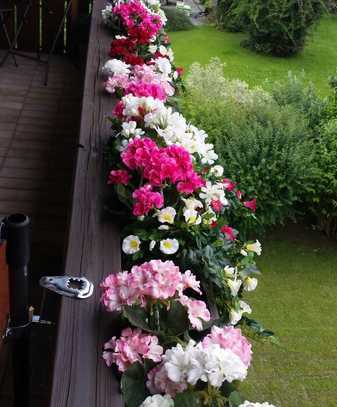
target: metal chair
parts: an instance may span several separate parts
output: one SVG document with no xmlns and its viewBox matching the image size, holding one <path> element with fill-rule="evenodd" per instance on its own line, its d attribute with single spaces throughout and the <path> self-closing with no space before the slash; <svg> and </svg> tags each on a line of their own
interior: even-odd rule
<svg viewBox="0 0 337 407">
<path fill-rule="evenodd" d="M 8 29 L 6 22 L 11 16 L 12 14 L 14 16 L 15 10 L 15 6 L 13 2 L 12 1 L 4 0 L 0 0 L 0 28 L 9 47 L 5 54 L 0 63 L 0 67 L 4 63 L 10 53 L 11 53 L 15 66 L 18 66 L 15 55 L 9 51 L 12 49 L 12 41 L 11 41 Z"/>
</svg>

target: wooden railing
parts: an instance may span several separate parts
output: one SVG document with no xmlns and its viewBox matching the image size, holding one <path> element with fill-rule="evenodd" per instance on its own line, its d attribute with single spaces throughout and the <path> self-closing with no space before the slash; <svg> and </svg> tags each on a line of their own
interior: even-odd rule
<svg viewBox="0 0 337 407">
<path fill-rule="evenodd" d="M 65 274 L 72 276 L 85 276 L 95 284 L 94 296 L 86 300 L 76 300 L 62 297 L 59 321 L 50 406 L 55 407 L 117 407 L 121 406 L 117 382 L 111 370 L 106 367 L 102 359 L 102 345 L 111 335 L 113 326 L 112 317 L 99 308 L 100 292 L 98 286 L 103 277 L 112 272 L 120 270 L 120 246 L 118 229 L 109 221 L 104 219 L 103 208 L 104 184 L 102 174 L 102 150 L 110 133 L 109 124 L 106 118 L 114 105 L 111 97 L 104 95 L 100 73 L 101 66 L 107 58 L 107 54 L 111 40 L 102 27 L 100 11 L 105 4 L 105 0 L 95 0 L 93 8 L 87 60 L 77 162 L 74 176 L 72 210 L 65 269 Z"/>
</svg>

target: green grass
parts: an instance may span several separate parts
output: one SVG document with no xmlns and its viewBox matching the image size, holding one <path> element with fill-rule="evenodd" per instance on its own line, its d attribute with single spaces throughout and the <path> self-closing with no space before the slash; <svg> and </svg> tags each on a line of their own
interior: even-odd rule
<svg viewBox="0 0 337 407">
<path fill-rule="evenodd" d="M 187 69 L 190 64 L 196 61 L 205 64 L 214 56 L 220 57 L 227 65 L 225 71 L 228 78 L 239 78 L 246 81 L 252 86 L 263 85 L 265 79 L 276 80 L 284 78 L 290 70 L 299 73 L 304 70 L 308 78 L 315 84 L 322 95 L 326 95 L 328 91 L 327 78 L 336 72 L 337 64 L 337 17 L 326 17 L 313 32 L 304 51 L 295 57 L 287 58 L 279 58 L 260 55 L 240 46 L 240 42 L 245 38 L 245 34 L 221 32 L 212 26 L 204 26 L 188 31 L 169 33 L 175 53 L 177 65 L 182 66 Z"/>
<path fill-rule="evenodd" d="M 328 240 L 317 232 L 291 226 L 265 240 L 264 253 L 260 261 L 260 267 L 263 273 L 259 280 L 259 285 L 256 291 L 247 298 L 253 309 L 253 317 L 269 328 L 275 331 L 280 341 L 280 346 L 262 343 L 254 343 L 254 359 L 248 378 L 241 386 L 242 393 L 252 401 L 269 401 L 280 407 L 337 407 L 337 253 L 337 244 Z"/>
</svg>

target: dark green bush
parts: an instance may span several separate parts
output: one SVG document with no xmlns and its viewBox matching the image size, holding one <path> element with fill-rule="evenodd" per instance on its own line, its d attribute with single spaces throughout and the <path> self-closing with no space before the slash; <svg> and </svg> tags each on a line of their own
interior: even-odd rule
<svg viewBox="0 0 337 407">
<path fill-rule="evenodd" d="M 262 90 L 251 90 L 240 81 L 229 81 L 222 77 L 223 71 L 216 69 L 213 62 L 210 68 L 197 66 L 192 68 L 192 74 L 187 77 L 186 83 L 187 93 L 182 101 L 182 112 L 197 126 L 205 130 L 216 147 L 221 163 L 224 167 L 226 176 L 239 183 L 240 187 L 246 195 L 257 198 L 257 217 L 263 227 L 274 225 L 296 215 L 300 204 L 312 189 L 313 180 L 316 173 L 313 144 L 309 130 L 307 118 L 291 105 L 281 106 Z"/>
<path fill-rule="evenodd" d="M 249 21 L 247 14 L 247 6 L 245 1 L 239 0 L 218 0 L 217 5 L 217 21 L 218 25 L 227 30 L 231 32 L 237 32 L 244 31 L 247 27 Z"/>
<path fill-rule="evenodd" d="M 170 32 L 176 31 L 180 31 L 189 30 L 193 28 L 193 24 L 191 22 L 189 17 L 181 10 L 177 10 L 176 8 L 168 7 L 163 7 L 163 9 L 165 13 L 168 20 L 166 26 L 166 30 Z"/>
<path fill-rule="evenodd" d="M 248 4 L 247 11 L 249 22 L 248 27 L 249 39 L 243 44 L 256 51 L 277 56 L 289 56 L 298 52 L 303 48 L 310 29 L 315 22 L 320 18 L 325 8 L 323 0 L 241 0 Z"/>
</svg>

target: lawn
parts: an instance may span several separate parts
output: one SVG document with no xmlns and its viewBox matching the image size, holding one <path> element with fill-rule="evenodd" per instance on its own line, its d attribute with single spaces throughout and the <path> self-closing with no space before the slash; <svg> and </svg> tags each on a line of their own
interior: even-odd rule
<svg viewBox="0 0 337 407">
<path fill-rule="evenodd" d="M 269 401 L 280 407 L 337 407 L 337 244 L 327 239 L 322 235 L 307 228 L 298 226 L 289 226 L 264 238 L 264 252 L 259 262 L 263 273 L 259 280 L 258 289 L 246 297 L 254 309 L 253 317 L 260 321 L 266 327 L 275 331 L 280 341 L 280 346 L 264 343 L 254 342 L 254 360 L 248 378 L 241 386 L 243 394 L 252 401 Z M 175 53 L 177 64 L 186 68 L 195 61 L 207 63 L 211 57 L 217 56 L 227 63 L 226 72 L 228 77 L 243 79 L 252 85 L 263 85 L 265 79 L 278 80 L 286 76 L 288 71 L 299 72 L 305 70 L 308 80 L 313 81 L 323 96 L 328 90 L 327 77 L 336 71 L 337 63 L 337 18 L 326 17 L 314 32 L 305 51 L 296 57 L 285 59 L 262 56 L 240 47 L 240 42 L 245 35 L 221 32 L 210 26 L 206 26 L 185 32 L 170 33 Z"/>
<path fill-rule="evenodd" d="M 326 17 L 313 32 L 304 51 L 297 56 L 289 58 L 278 58 L 258 55 L 251 51 L 240 46 L 240 42 L 245 38 L 245 34 L 221 32 L 212 26 L 203 26 L 189 31 L 173 32 L 170 35 L 175 53 L 177 64 L 187 69 L 190 64 L 196 61 L 205 64 L 214 56 L 220 57 L 226 64 L 226 76 L 233 78 L 239 78 L 246 81 L 251 85 L 262 85 L 266 79 L 277 80 L 284 78 L 290 70 L 299 73 L 304 70 L 307 76 L 317 87 L 322 95 L 326 95 L 328 91 L 327 78 L 336 72 L 337 64 L 337 17 Z"/>
<path fill-rule="evenodd" d="M 292 226 L 280 231 L 265 239 L 263 255 L 260 260 L 260 267 L 263 273 L 260 279 L 258 289 L 247 298 L 254 310 L 253 316 L 269 328 L 275 331 L 280 341 L 280 346 L 254 342 L 254 361 L 248 377 L 241 387 L 243 393 L 252 401 L 269 400 L 279 407 L 336 407 L 337 403 L 337 289 L 337 245 L 318 233 L 304 228 Z"/>
</svg>

